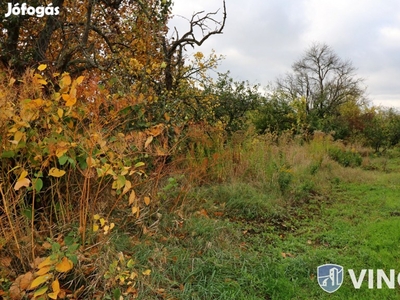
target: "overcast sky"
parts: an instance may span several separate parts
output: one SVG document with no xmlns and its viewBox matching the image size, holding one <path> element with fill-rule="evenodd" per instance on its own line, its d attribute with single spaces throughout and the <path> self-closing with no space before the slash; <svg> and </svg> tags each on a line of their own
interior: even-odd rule
<svg viewBox="0 0 400 300">
<path fill-rule="evenodd" d="M 304 54 L 305 50 L 315 42 L 328 44 L 341 59 L 351 61 L 356 69 L 357 75 L 365 79 L 369 99 L 375 104 L 400 108 L 400 0 L 394 0 L 245 0 L 226 0 L 228 18 L 223 34 L 213 36 L 197 49 L 207 54 L 214 50 L 225 57 L 218 69 L 219 72 L 231 71 L 231 77 L 238 81 L 247 80 L 252 84 L 259 84 L 266 86 L 280 76 L 291 70 L 291 65 Z M 182 34 L 188 27 L 188 21 L 179 16 L 189 18 L 195 12 L 203 10 L 210 12 L 222 8 L 222 0 L 174 0 L 173 14 L 176 15 L 170 27 L 176 26 Z"/>
</svg>

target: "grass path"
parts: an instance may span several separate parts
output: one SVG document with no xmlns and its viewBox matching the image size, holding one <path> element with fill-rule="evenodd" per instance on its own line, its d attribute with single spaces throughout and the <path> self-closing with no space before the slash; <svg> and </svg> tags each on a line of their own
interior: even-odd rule
<svg viewBox="0 0 400 300">
<path fill-rule="evenodd" d="M 398 184 L 400 177 L 398 173 L 379 176 L 379 180 L 374 183 L 354 183 L 342 184 L 338 186 L 333 196 L 334 200 L 323 208 L 320 216 L 312 222 L 307 227 L 316 229 L 308 237 L 314 246 L 312 250 L 308 249 L 302 253 L 297 258 L 302 257 L 310 259 L 314 266 L 313 275 L 317 266 L 324 263 L 335 263 L 341 265 L 346 269 L 354 269 L 356 276 L 363 269 L 383 269 L 389 276 L 389 269 L 395 269 L 400 272 L 400 189 Z M 310 282 L 305 281 L 300 293 L 286 297 L 282 295 L 281 299 L 400 299 L 399 289 L 393 290 L 389 289 L 385 286 L 380 290 L 376 289 L 376 278 L 374 284 L 375 289 L 368 289 L 367 277 L 359 290 L 354 289 L 353 285 L 346 271 L 343 286 L 335 293 L 331 295 L 324 293 L 317 285 L 316 278 Z M 297 237 L 292 237 L 294 242 L 306 235 L 301 235 Z"/>
<path fill-rule="evenodd" d="M 357 276 L 362 269 L 383 269 L 388 276 L 391 268 L 400 273 L 400 173 L 395 173 L 378 175 L 375 182 L 343 184 L 339 186 L 335 193 L 335 201 L 324 209 L 320 221 L 322 230 L 314 235 L 314 241 L 319 241 L 323 246 L 315 249 L 315 255 L 319 258 L 329 254 L 321 263 L 328 262 L 330 257 L 332 263 L 340 264 L 346 269 L 354 269 Z M 366 277 L 359 291 L 355 289 L 348 275 L 346 272 L 343 287 L 333 295 L 323 295 L 315 294 L 314 299 L 400 299 L 400 291 L 398 287 L 394 290 L 388 289 L 384 283 L 382 289 L 376 289 L 376 278 L 374 282 L 374 289 L 369 289 Z M 312 294 L 313 289 L 310 285 L 308 288 Z"/>
</svg>

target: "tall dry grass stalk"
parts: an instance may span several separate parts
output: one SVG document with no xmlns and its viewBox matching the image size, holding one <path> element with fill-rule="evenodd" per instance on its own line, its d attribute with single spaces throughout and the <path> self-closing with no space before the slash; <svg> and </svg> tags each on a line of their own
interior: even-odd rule
<svg viewBox="0 0 400 300">
<path fill-rule="evenodd" d="M 283 199 L 296 201 L 309 193 L 328 193 L 335 178 L 343 178 L 343 180 L 353 180 L 357 178 L 365 178 L 363 169 L 357 168 L 344 168 L 330 158 L 328 152 L 331 147 L 341 147 L 355 151 L 367 151 L 359 146 L 356 150 L 354 145 L 345 145 L 339 141 L 334 141 L 331 135 L 316 131 L 312 137 L 305 140 L 300 136 L 294 136 L 289 132 L 279 135 L 268 133 L 264 135 L 255 135 L 252 131 L 246 132 L 238 132 L 229 139 L 212 139 L 209 133 L 197 130 L 195 137 L 191 137 L 192 149 L 201 149 L 201 151 L 192 151 L 188 153 L 186 168 L 192 175 L 190 180 L 210 184 L 225 182 L 247 182 L 264 191 L 272 194 Z"/>
</svg>

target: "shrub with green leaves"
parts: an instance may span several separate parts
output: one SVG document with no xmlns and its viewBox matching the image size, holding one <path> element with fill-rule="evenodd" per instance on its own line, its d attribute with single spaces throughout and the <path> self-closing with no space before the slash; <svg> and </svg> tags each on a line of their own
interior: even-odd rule
<svg viewBox="0 0 400 300">
<path fill-rule="evenodd" d="M 360 154 L 356 152 L 347 150 L 344 150 L 337 147 L 332 147 L 328 149 L 328 151 L 329 157 L 340 164 L 345 167 L 355 167 L 360 166 L 362 162 L 362 158 Z"/>
</svg>

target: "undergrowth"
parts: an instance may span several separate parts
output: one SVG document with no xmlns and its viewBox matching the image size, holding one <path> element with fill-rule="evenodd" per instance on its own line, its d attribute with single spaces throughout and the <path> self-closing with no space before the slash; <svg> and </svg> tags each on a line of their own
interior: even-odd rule
<svg viewBox="0 0 400 300">
<path fill-rule="evenodd" d="M 351 148 L 334 141 L 330 135 L 316 132 L 311 140 L 291 133 L 257 135 L 251 130 L 227 137 L 221 129 L 193 123 L 171 143 L 166 124 L 153 124 L 143 131 L 124 132 L 126 121 L 126 112 L 136 100 L 110 94 L 89 84 L 83 86 L 84 76 L 73 80 L 68 73 L 53 75 L 61 89 L 43 93 L 48 80 L 40 73 L 47 66 L 41 65 L 38 70 L 26 73 L 19 89 L 23 94 L 14 95 L 14 81 L 6 76 L 2 78 L 1 93 L 13 99 L 0 104 L 4 112 L 0 120 L 1 140 L 0 227 L 0 294 L 5 299 L 133 299 L 250 299 L 247 294 L 251 289 L 252 299 L 278 299 L 281 294 L 293 295 L 304 277 L 311 276 L 312 265 L 308 258 L 276 264 L 292 256 L 294 249 L 280 249 L 284 238 L 300 230 L 322 212 L 323 207 L 332 201 L 331 191 L 343 182 L 362 181 L 365 175 L 359 165 L 366 169 L 373 164 Z M 290 273 L 289 282 L 281 278 Z M 90 95 L 97 96 L 84 104 Z M 272 255 L 261 255 L 265 250 Z"/>
</svg>

